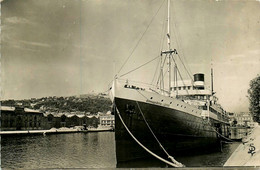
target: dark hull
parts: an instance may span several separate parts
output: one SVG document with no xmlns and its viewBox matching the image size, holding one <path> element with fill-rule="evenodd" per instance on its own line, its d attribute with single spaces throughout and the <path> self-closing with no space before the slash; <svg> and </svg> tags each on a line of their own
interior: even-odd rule
<svg viewBox="0 0 260 170">
<path fill-rule="evenodd" d="M 199 117 L 170 108 L 142 102 L 138 102 L 139 105 L 144 116 L 154 133 L 170 155 L 183 154 L 188 154 L 197 150 L 203 150 L 211 148 L 217 148 L 214 146 L 219 146 L 220 141 L 215 129 L 218 129 L 214 125 L 220 123 L 212 120 L 210 125 L 207 121 Z M 119 98 L 115 98 L 115 104 L 128 128 L 139 141 L 149 149 L 155 153 L 166 157 L 166 154 L 164 154 L 145 123 L 136 101 L 128 100 Z M 126 161 L 151 156 L 137 144 L 127 132 L 117 114 L 115 113 L 115 128 L 116 152 L 117 162 Z"/>
</svg>

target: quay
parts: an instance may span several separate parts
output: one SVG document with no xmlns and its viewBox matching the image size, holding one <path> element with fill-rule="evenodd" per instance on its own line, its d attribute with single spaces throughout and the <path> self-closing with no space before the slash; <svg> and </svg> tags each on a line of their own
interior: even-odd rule
<svg viewBox="0 0 260 170">
<path fill-rule="evenodd" d="M 45 130 L 27 130 L 11 131 L 0 131 L 0 135 L 23 135 L 36 134 L 34 135 L 41 134 L 45 135 L 47 134 L 51 134 L 68 133 L 75 133 L 84 132 L 83 130 L 76 128 L 77 129 L 69 128 L 61 128 L 57 129 L 55 128 L 51 128 L 53 129 Z"/>
<path fill-rule="evenodd" d="M 256 125 L 256 126 L 251 132 L 248 136 L 242 139 L 242 142 L 229 158 L 224 165 L 224 166 L 228 167 L 229 166 L 260 166 L 260 125 Z"/>
<path fill-rule="evenodd" d="M 109 131 L 114 131 L 114 128 L 112 127 L 100 127 L 100 126 L 97 128 L 87 128 L 87 131 L 90 132 L 96 132 Z"/>
<path fill-rule="evenodd" d="M 77 112 L 71 113 L 70 112 L 66 113 L 44 112 L 44 113 L 40 111 L 22 107 L 22 106 L 11 107 L 9 106 L 0 106 L 1 120 L 1 126 L 0 131 L 19 131 L 19 133 L 27 133 L 23 131 L 32 131 L 32 129 L 35 134 L 37 129 L 41 131 L 39 133 L 43 132 L 40 130 L 45 130 L 53 128 L 69 128 L 77 126 L 81 126 L 98 128 L 100 126 L 108 126 L 106 127 L 114 126 L 114 115 L 111 115 L 111 112 L 103 113 L 99 112 L 92 115 L 88 114 L 76 113 Z M 74 131 L 76 130 L 71 130 Z"/>
<path fill-rule="evenodd" d="M 42 135 L 53 134 L 70 133 L 78 133 L 95 132 L 100 132 L 109 131 L 113 131 L 113 128 L 108 127 L 106 128 L 93 128 L 85 130 L 82 128 L 63 128 L 55 129 L 57 128 L 52 128 L 48 130 L 29 130 L 11 131 L 0 131 L 0 135 L 33 135 Z"/>
</svg>

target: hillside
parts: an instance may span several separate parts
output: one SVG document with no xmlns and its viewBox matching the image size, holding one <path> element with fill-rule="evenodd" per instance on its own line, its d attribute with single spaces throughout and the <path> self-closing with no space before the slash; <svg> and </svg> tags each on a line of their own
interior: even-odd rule
<svg viewBox="0 0 260 170">
<path fill-rule="evenodd" d="M 1 105 L 6 106 L 13 106 L 18 105 L 38 110 L 45 112 L 85 112 L 85 113 L 89 112 L 92 114 L 94 114 L 98 112 L 106 112 L 110 110 L 111 110 L 111 106 L 112 104 L 109 98 L 105 95 L 100 94 L 98 95 L 85 95 L 77 96 L 61 97 L 57 97 L 55 96 L 38 98 L 38 99 L 34 98 L 21 100 L 9 100 L 1 101 Z"/>
</svg>

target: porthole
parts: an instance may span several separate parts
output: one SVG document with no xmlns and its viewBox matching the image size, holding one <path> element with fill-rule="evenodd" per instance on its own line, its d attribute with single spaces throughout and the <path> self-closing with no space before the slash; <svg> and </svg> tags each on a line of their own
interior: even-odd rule
<svg viewBox="0 0 260 170">
<path fill-rule="evenodd" d="M 153 97 L 149 98 L 152 99 L 153 99 Z"/>
<path fill-rule="evenodd" d="M 160 101 L 163 102 L 163 100 Z"/>
<path fill-rule="evenodd" d="M 169 103 L 172 104 L 172 102 Z"/>
<path fill-rule="evenodd" d="M 179 106 L 179 104 L 176 105 Z"/>
</svg>

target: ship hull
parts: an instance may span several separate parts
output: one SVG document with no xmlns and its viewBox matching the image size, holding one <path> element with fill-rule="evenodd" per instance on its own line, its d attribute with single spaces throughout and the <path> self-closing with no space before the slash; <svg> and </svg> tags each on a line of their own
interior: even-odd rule
<svg viewBox="0 0 260 170">
<path fill-rule="evenodd" d="M 126 130 L 118 116 L 120 114 L 125 124 L 137 139 L 150 150 L 157 154 L 167 157 L 163 152 L 158 143 L 155 139 L 144 120 L 145 119 L 158 139 L 170 155 L 189 154 L 195 151 L 200 151 L 207 150 L 210 148 L 217 148 L 213 146 L 219 146 L 220 142 L 214 126 L 214 120 L 211 120 L 211 125 L 205 119 L 191 114 L 187 112 L 151 103 L 129 99 L 114 97 L 114 103 L 120 113 L 115 113 L 115 123 L 116 155 L 118 164 L 120 162 L 151 156 L 147 152 L 140 147 L 132 138 Z"/>
</svg>

